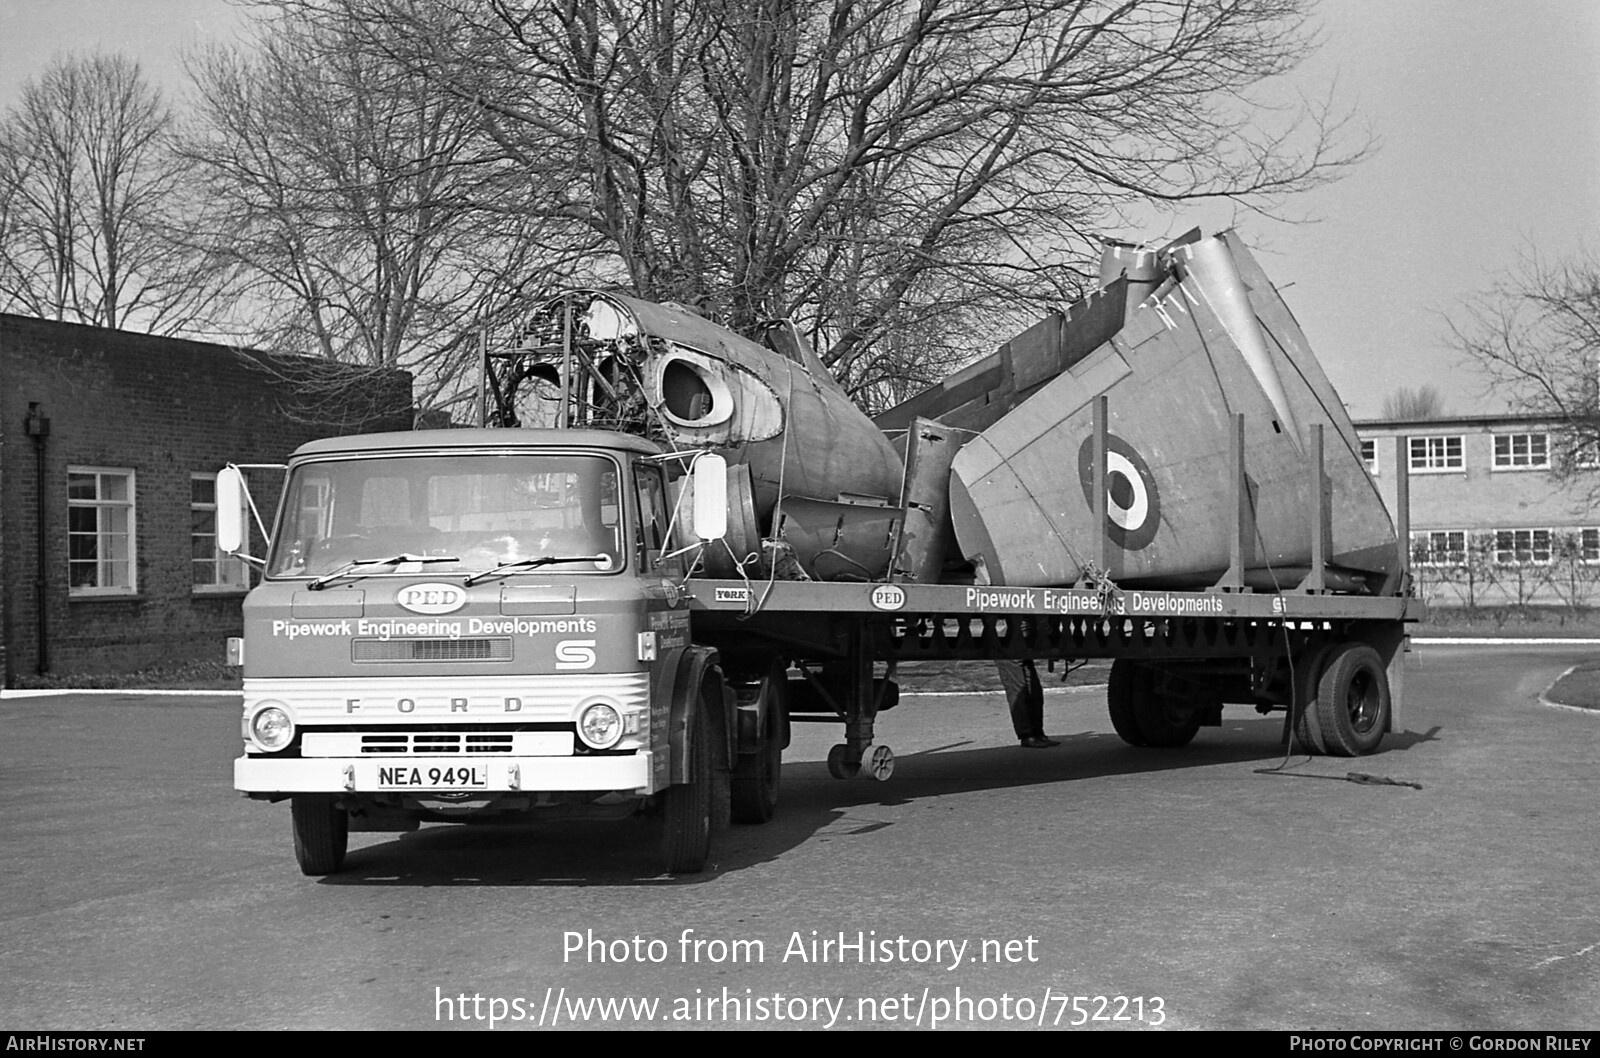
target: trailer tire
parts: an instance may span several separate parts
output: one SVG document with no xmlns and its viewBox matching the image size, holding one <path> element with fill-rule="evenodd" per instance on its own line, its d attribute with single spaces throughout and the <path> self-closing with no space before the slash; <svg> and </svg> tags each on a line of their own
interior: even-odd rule
<svg viewBox="0 0 1600 1058">
<path fill-rule="evenodd" d="M 337 805 L 334 795 L 304 794 L 292 796 L 291 811 L 296 859 L 304 875 L 315 877 L 336 873 L 342 868 L 348 845 L 349 813 Z"/>
<path fill-rule="evenodd" d="M 662 793 L 661 832 L 661 855 L 666 871 L 673 874 L 689 874 L 702 872 L 709 857 L 713 820 L 712 729 L 707 717 L 706 704 L 702 699 L 688 718 L 689 777 L 687 782 L 669 787 Z"/>
<path fill-rule="evenodd" d="M 766 823 L 773 817 L 778 801 L 782 766 L 783 728 L 785 721 L 782 683 L 768 682 L 763 688 L 763 693 L 769 696 L 759 748 L 754 752 L 739 755 L 732 772 L 730 793 L 732 818 L 737 823 L 756 824 Z M 786 682 L 786 676 L 780 671 L 779 678 Z"/>
<path fill-rule="evenodd" d="M 1153 670 L 1148 680 L 1149 693 L 1134 699 L 1135 718 L 1146 745 L 1153 748 L 1174 749 L 1187 746 L 1197 734 L 1203 719 L 1204 709 L 1177 695 L 1159 690 Z"/>
<path fill-rule="evenodd" d="M 1292 695 L 1290 714 L 1291 751 L 1296 744 L 1309 755 L 1322 755 L 1327 752 L 1322 733 L 1318 705 L 1319 685 L 1330 652 L 1335 648 L 1326 644 L 1305 651 L 1293 668 Z"/>
<path fill-rule="evenodd" d="M 1352 757 L 1370 753 L 1378 747 L 1389 725 L 1392 704 L 1386 669 L 1378 652 L 1366 643 L 1345 643 L 1333 649 L 1318 685 L 1317 716 L 1326 751 L 1334 755 Z"/>
<path fill-rule="evenodd" d="M 1142 747 L 1149 745 L 1138 723 L 1136 703 L 1139 699 L 1153 692 L 1153 685 L 1150 670 L 1143 664 L 1126 658 L 1113 661 L 1108 680 L 1107 691 L 1108 712 L 1115 732 L 1127 745 Z"/>
</svg>

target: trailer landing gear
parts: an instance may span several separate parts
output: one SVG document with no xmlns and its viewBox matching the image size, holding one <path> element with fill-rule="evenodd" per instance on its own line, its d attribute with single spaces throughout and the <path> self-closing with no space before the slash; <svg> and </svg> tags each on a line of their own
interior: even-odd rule
<svg viewBox="0 0 1600 1058">
<path fill-rule="evenodd" d="M 855 778 L 865 770 L 866 775 L 879 781 L 886 781 L 893 775 L 895 758 L 893 751 L 888 746 L 872 746 L 855 760 L 851 761 L 852 746 L 841 743 L 830 748 L 827 764 L 830 775 L 838 779 Z"/>
</svg>

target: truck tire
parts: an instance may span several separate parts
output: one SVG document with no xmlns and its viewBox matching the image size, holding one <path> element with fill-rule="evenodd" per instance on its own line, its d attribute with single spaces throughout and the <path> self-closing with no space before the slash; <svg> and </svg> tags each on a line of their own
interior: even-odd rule
<svg viewBox="0 0 1600 1058">
<path fill-rule="evenodd" d="M 1113 661 L 1108 680 L 1107 693 L 1108 710 L 1114 730 L 1125 743 L 1138 748 L 1148 745 L 1136 718 L 1136 702 L 1153 692 L 1153 682 L 1149 668 L 1138 662 L 1124 658 Z"/>
<path fill-rule="evenodd" d="M 702 700 L 690 715 L 688 731 L 689 751 L 689 776 L 687 782 L 669 787 L 662 793 L 661 832 L 661 854 L 665 871 L 674 874 L 698 873 L 703 870 L 709 857 L 713 820 L 712 732 Z"/>
<path fill-rule="evenodd" d="M 337 805 L 335 795 L 304 794 L 292 796 L 291 811 L 296 859 L 304 875 L 316 877 L 337 873 L 342 867 L 347 852 L 349 817 L 348 812 Z"/>
<path fill-rule="evenodd" d="M 1366 754 L 1376 750 L 1390 724 L 1391 696 L 1386 669 L 1377 651 L 1365 643 L 1344 643 L 1333 649 L 1318 685 L 1317 716 L 1326 751 L 1334 755 L 1352 757 Z"/>
<path fill-rule="evenodd" d="M 1292 697 L 1290 708 L 1291 751 L 1297 748 L 1310 755 L 1323 755 L 1326 751 L 1320 724 L 1318 705 L 1319 682 L 1326 666 L 1327 657 L 1334 646 L 1325 644 L 1306 651 L 1294 660 Z"/>
</svg>

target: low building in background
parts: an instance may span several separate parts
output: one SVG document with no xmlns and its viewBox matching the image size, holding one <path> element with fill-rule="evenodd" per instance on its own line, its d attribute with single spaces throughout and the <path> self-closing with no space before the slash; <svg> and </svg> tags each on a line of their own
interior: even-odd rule
<svg viewBox="0 0 1600 1058">
<path fill-rule="evenodd" d="M 221 658 L 225 638 L 241 631 L 240 602 L 252 575 L 241 561 L 220 555 L 215 548 L 215 474 L 226 463 L 278 463 L 304 441 L 336 434 L 411 427 L 411 378 L 405 372 L 368 372 L 347 389 L 317 362 L 204 343 L 0 314 L 0 546 L 0 658 L 7 687 L 44 675 L 117 673 Z M 258 501 L 275 503 L 279 486 L 275 474 L 254 474 Z"/>
<path fill-rule="evenodd" d="M 1571 450 L 1557 420 L 1524 415 L 1446 417 L 1412 421 L 1370 420 L 1355 423 L 1365 457 L 1389 509 L 1395 511 L 1397 460 L 1403 459 L 1409 471 L 1412 564 L 1419 594 L 1436 605 L 1474 608 L 1535 605 L 1580 608 L 1600 604 L 1600 513 L 1594 506 L 1600 485 L 1600 461 Z"/>
</svg>

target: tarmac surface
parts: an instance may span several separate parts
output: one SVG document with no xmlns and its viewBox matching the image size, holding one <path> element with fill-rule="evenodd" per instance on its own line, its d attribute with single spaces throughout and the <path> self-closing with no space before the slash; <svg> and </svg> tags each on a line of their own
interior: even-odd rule
<svg viewBox="0 0 1600 1058">
<path fill-rule="evenodd" d="M 646 822 L 426 828 L 412 835 L 354 835 L 346 872 L 323 880 L 301 877 L 292 859 L 287 808 L 244 801 L 231 790 L 230 761 L 238 749 L 238 695 L 57 695 L 0 700 L 0 848 L 0 1028 L 485 1028 L 570 1027 L 1017 1027 L 1311 1029 L 1592 1029 L 1600 1018 L 1600 897 L 1594 879 L 1600 714 L 1542 706 L 1539 694 L 1593 646 L 1420 646 L 1410 659 L 1404 730 L 1359 761 L 1286 754 L 1279 720 L 1235 706 L 1183 752 L 1136 751 L 1112 734 L 1100 687 L 1049 691 L 1045 715 L 1057 750 L 1017 749 L 999 693 L 909 698 L 880 721 L 880 737 L 899 757 L 890 782 L 830 780 L 823 762 L 838 733 L 832 725 L 797 725 L 776 820 L 719 834 L 714 866 L 698 877 L 660 875 Z M 1351 772 L 1407 785 L 1350 781 Z"/>
</svg>

